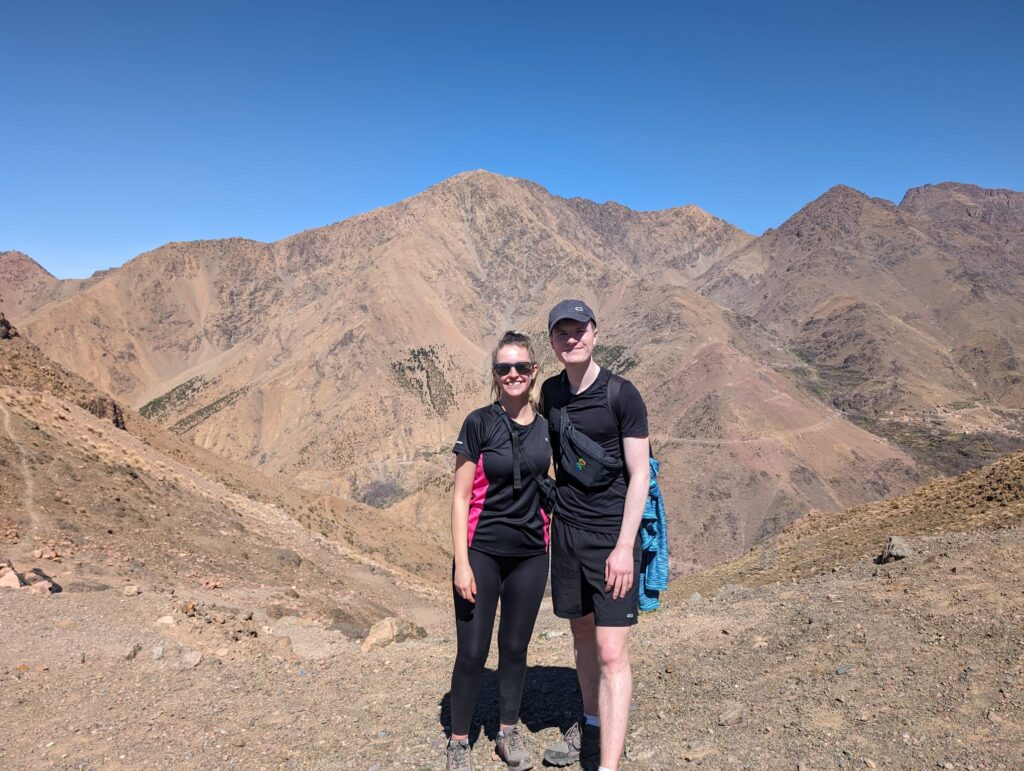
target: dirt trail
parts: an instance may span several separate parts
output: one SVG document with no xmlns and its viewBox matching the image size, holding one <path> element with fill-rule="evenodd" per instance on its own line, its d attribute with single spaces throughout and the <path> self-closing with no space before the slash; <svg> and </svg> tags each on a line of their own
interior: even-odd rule
<svg viewBox="0 0 1024 771">
<path fill-rule="evenodd" d="M 3 415 L 3 426 L 8 439 L 19 453 L 21 472 L 24 484 L 24 490 L 22 498 L 22 505 L 29 519 L 33 537 L 37 537 L 43 527 L 35 503 L 35 483 L 30 467 L 28 456 L 23 447 L 16 437 L 12 428 L 10 413 L 3 401 L 0 401 L 0 411 Z"/>
</svg>

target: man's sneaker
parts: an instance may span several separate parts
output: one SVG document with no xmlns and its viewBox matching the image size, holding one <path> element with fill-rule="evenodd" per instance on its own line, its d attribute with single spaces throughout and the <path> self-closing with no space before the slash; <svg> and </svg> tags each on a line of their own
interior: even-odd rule
<svg viewBox="0 0 1024 771">
<path fill-rule="evenodd" d="M 562 735 L 560 739 L 555 742 L 545 750 L 543 757 L 545 763 L 559 767 L 571 765 L 579 761 L 582 741 L 582 735 L 579 723 L 575 721 Z"/>
<path fill-rule="evenodd" d="M 468 741 L 459 741 L 449 740 L 446 752 L 446 771 L 473 771 L 473 767 L 471 757 L 471 749 Z"/>
<path fill-rule="evenodd" d="M 499 758 L 505 762 L 509 769 L 516 771 L 526 771 L 534 767 L 534 759 L 527 750 L 524 739 L 518 730 L 518 726 L 516 726 L 497 736 L 495 751 Z"/>
</svg>

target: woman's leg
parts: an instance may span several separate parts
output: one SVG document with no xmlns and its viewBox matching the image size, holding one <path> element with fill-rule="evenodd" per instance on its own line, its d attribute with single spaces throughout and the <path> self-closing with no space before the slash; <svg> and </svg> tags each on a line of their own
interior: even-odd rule
<svg viewBox="0 0 1024 771">
<path fill-rule="evenodd" d="M 498 634 L 499 659 L 498 670 L 499 700 L 499 721 L 502 729 L 515 725 L 518 721 L 527 661 L 527 650 L 547 581 L 548 571 L 548 554 L 543 554 L 521 559 L 506 574 L 501 589 L 501 617 Z"/>
<path fill-rule="evenodd" d="M 456 621 L 457 653 L 451 681 L 451 730 L 453 739 L 459 740 L 467 738 L 483 671 L 490 645 L 496 609 L 501 587 L 500 569 L 496 559 L 470 549 L 469 562 L 474 574 L 477 590 L 476 603 L 470 603 L 453 590 Z"/>
</svg>

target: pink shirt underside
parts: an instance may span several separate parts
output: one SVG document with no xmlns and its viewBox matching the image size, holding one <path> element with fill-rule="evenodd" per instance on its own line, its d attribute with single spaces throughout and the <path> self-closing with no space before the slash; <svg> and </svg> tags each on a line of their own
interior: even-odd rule
<svg viewBox="0 0 1024 771">
<path fill-rule="evenodd" d="M 471 546 L 480 515 L 484 505 L 486 493 L 490 482 L 485 476 L 483 464 L 483 456 L 482 452 L 477 462 L 471 496 L 471 501 L 468 516 L 468 545 Z"/>
</svg>

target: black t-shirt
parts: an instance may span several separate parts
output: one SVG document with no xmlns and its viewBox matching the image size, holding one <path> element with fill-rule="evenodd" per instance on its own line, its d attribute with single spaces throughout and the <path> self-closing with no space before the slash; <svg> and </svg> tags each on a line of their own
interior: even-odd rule
<svg viewBox="0 0 1024 771">
<path fill-rule="evenodd" d="M 530 467 L 530 463 L 538 474 L 546 474 L 550 464 L 551 455 L 547 423 L 538 413 L 531 424 L 525 426 L 509 421 L 519 437 L 521 489 L 517 497 L 514 491 L 513 447 L 508 427 L 492 405 L 472 411 L 465 420 L 452 451 L 476 463 L 468 521 L 468 541 L 470 548 L 489 554 L 504 556 L 528 556 L 547 552 L 549 517 L 542 507 L 538 483 Z"/>
<path fill-rule="evenodd" d="M 565 406 L 574 428 L 601 445 L 609 455 L 623 462 L 623 472 L 605 488 L 585 488 L 558 466 L 556 453 L 557 516 L 581 529 L 599 532 L 618 532 L 621 528 L 626 492 L 628 485 L 621 441 L 623 437 L 641 438 L 649 436 L 646 407 L 637 389 L 631 382 L 623 379 L 618 396 L 618 422 L 608 403 L 608 384 L 611 373 L 602 368 L 596 380 L 583 393 L 571 394 L 568 379 L 564 372 L 545 381 L 541 393 L 541 411 L 550 426 L 552 447 L 559 448 L 558 416 L 552 412 Z"/>
</svg>

